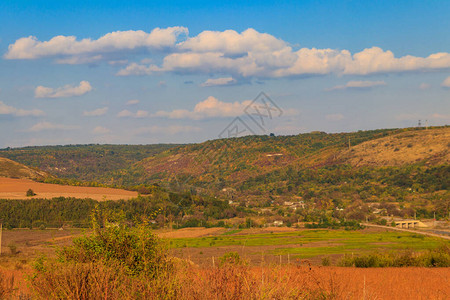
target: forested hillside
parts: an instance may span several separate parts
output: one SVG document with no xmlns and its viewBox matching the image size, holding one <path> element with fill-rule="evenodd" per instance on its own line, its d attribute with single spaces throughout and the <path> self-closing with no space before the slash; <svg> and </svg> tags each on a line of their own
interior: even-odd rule
<svg viewBox="0 0 450 300">
<path fill-rule="evenodd" d="M 178 145 L 172 144 L 138 145 L 96 145 L 91 145 L 42 146 L 0 149 L 0 157 L 4 157 L 23 164 L 30 167 L 37 168 L 61 178 L 75 179 L 82 181 L 95 181 L 103 183 L 110 183 L 111 178 L 110 172 L 126 168 L 147 157 L 152 156 Z"/>
<path fill-rule="evenodd" d="M 74 184 L 89 180 L 89 185 L 104 185 L 119 186 L 136 190 L 147 197 L 126 203 L 120 201 L 121 210 L 130 211 L 126 218 L 131 221 L 134 214 L 146 214 L 160 211 L 158 222 L 161 226 L 173 221 L 183 226 L 213 225 L 220 219 L 239 217 L 265 218 L 265 223 L 277 216 L 290 224 L 299 220 L 310 221 L 341 220 L 380 220 L 384 216 L 429 218 L 433 217 L 444 218 L 450 214 L 450 166 L 449 162 L 450 126 L 436 128 L 389 129 L 330 134 L 318 132 L 288 136 L 250 136 L 233 139 L 207 141 L 201 144 L 181 145 L 151 145 L 147 146 L 103 145 L 38 147 L 1 150 L 0 155 L 10 157 L 30 166 L 37 166 L 61 177 L 35 178 L 40 180 Z M 45 208 L 47 202 L 17 202 L 6 201 L 2 203 L 12 211 L 27 213 L 28 209 L 36 213 L 45 209 L 36 209 L 35 204 Z M 37 218 L 51 224 L 56 218 L 53 210 L 47 214 L 53 218 L 46 221 L 45 216 L 28 217 L 27 226 Z M 85 222 L 81 217 L 61 216 L 62 221 Z M 72 200 L 67 210 L 79 210 Z M 12 220 L 11 226 L 21 226 L 19 220 Z M 91 208 L 94 203 L 84 201 L 87 207 Z M 83 208 L 84 219 L 88 208 Z M 109 202 L 111 206 L 116 209 L 114 202 Z"/>
</svg>

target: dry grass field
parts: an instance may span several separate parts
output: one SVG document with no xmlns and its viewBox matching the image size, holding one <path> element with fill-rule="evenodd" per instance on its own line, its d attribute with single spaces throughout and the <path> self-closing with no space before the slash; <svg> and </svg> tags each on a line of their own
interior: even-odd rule
<svg viewBox="0 0 450 300">
<path fill-rule="evenodd" d="M 138 196 L 137 192 L 123 190 L 119 189 L 96 187 L 86 187 L 68 186 L 35 182 L 28 179 L 17 179 L 0 177 L 0 198 L 5 199 L 43 198 L 48 199 L 56 197 L 71 197 L 84 199 L 85 198 L 89 198 L 100 201 L 105 200 L 118 200 L 122 199 L 127 200 Z M 32 189 L 37 196 L 32 197 L 26 197 L 26 193 L 28 189 Z"/>
<path fill-rule="evenodd" d="M 448 164 L 450 161 L 450 127 L 438 128 L 430 130 L 414 131 L 408 131 L 394 135 L 365 142 L 355 146 L 350 150 L 344 150 L 338 156 L 338 158 L 354 166 L 397 166 L 411 164 L 424 160 L 429 164 Z"/>
<path fill-rule="evenodd" d="M 429 269 L 423 268 L 394 268 L 360 269 L 352 268 L 295 266 L 289 265 L 280 267 L 275 266 L 255 267 L 231 266 L 208 268 L 200 268 L 193 266 L 181 268 L 174 276 L 177 283 L 177 296 L 158 294 L 153 298 L 164 299 L 298 299 L 396 299 L 400 300 L 409 299 L 450 299 L 450 268 Z M 31 299 L 32 293 L 28 284 L 30 271 L 24 270 L 7 270 L 0 268 L 0 298 L 11 299 Z M 104 278 L 98 278 L 96 295 L 91 295 L 89 299 L 115 299 L 114 290 L 104 289 L 114 283 L 108 276 L 113 274 L 103 274 Z M 137 287 L 133 285 L 126 287 L 130 292 Z M 67 299 L 80 299 L 73 296 Z M 74 275 L 66 274 L 69 278 Z M 133 299 L 122 295 L 126 299 Z"/>
</svg>

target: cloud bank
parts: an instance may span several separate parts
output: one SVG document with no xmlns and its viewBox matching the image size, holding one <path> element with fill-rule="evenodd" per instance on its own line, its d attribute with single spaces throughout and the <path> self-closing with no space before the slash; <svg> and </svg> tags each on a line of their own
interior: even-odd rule
<svg viewBox="0 0 450 300">
<path fill-rule="evenodd" d="M 397 58 L 392 51 L 374 47 L 368 48 L 352 54 L 349 50 L 306 48 L 294 49 L 288 42 L 266 33 L 261 33 L 251 28 L 240 33 L 234 30 L 216 31 L 204 31 L 193 37 L 188 37 L 188 28 L 177 26 L 163 29 L 156 28 L 149 33 L 142 31 L 118 31 L 109 33 L 95 40 L 89 38 L 79 40 L 73 36 L 56 36 L 47 41 L 40 41 L 35 37 L 23 37 L 8 47 L 8 52 L 3 56 L 7 59 L 29 59 L 52 58 L 58 63 L 73 64 L 90 63 L 103 60 L 124 62 L 144 49 L 144 53 L 163 53 L 163 60 L 159 63 L 154 63 L 152 58 L 131 62 L 116 74 L 121 76 L 148 75 L 164 72 L 205 74 L 226 74 L 234 78 L 275 78 L 331 74 L 344 75 L 366 75 L 383 73 L 416 72 L 450 69 L 450 53 L 444 52 L 435 53 L 425 57 L 407 55 Z M 122 56 L 120 60 L 109 58 L 113 52 L 116 56 Z"/>
<path fill-rule="evenodd" d="M 141 30 L 117 31 L 106 34 L 98 39 L 94 40 L 87 38 L 79 40 L 74 36 L 56 36 L 47 41 L 39 41 L 36 37 L 32 36 L 20 38 L 13 44 L 9 45 L 7 53 L 4 56 L 5 59 L 30 59 L 53 58 L 59 63 L 70 64 L 75 64 L 90 63 L 104 59 L 109 53 L 126 52 L 130 52 L 137 49 L 160 50 L 174 46 L 179 35 L 188 33 L 187 27 L 169 27 L 164 29 L 158 28 L 153 29 L 149 34 Z"/>
</svg>

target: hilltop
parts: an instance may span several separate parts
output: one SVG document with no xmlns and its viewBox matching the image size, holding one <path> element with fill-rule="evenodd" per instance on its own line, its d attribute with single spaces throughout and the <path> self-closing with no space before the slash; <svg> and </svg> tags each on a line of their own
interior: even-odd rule
<svg viewBox="0 0 450 300">
<path fill-rule="evenodd" d="M 362 167 L 382 168 L 386 167 L 427 166 L 446 166 L 450 160 L 450 127 L 426 129 L 420 128 L 392 129 L 330 134 L 319 132 L 289 136 L 270 137 L 266 136 L 251 136 L 234 139 L 208 141 L 203 143 L 176 147 L 142 160 L 130 167 L 128 171 L 114 174 L 124 183 L 141 182 L 149 183 L 161 182 L 185 183 L 199 187 L 218 190 L 228 187 L 237 188 L 247 181 L 265 176 L 266 185 L 274 173 L 289 173 L 310 170 L 351 167 L 356 170 Z"/>
<path fill-rule="evenodd" d="M 23 179 L 42 180 L 50 176 L 48 173 L 41 171 L 37 169 L 26 166 L 6 158 L 0 157 L 0 177 L 4 177 L 13 178 Z"/>
</svg>

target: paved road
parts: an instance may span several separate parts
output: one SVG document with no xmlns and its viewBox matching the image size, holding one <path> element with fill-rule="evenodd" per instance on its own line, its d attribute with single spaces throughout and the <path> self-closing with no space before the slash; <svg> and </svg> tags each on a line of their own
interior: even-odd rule
<svg viewBox="0 0 450 300">
<path fill-rule="evenodd" d="M 369 227 L 374 227 L 386 229 L 413 233 L 425 235 L 435 237 L 441 238 L 445 239 L 450 240 L 450 236 L 437 234 L 424 231 L 415 230 L 398 228 L 397 227 L 393 227 L 378 225 L 370 224 L 366 223 L 362 223 L 362 225 Z"/>
</svg>

